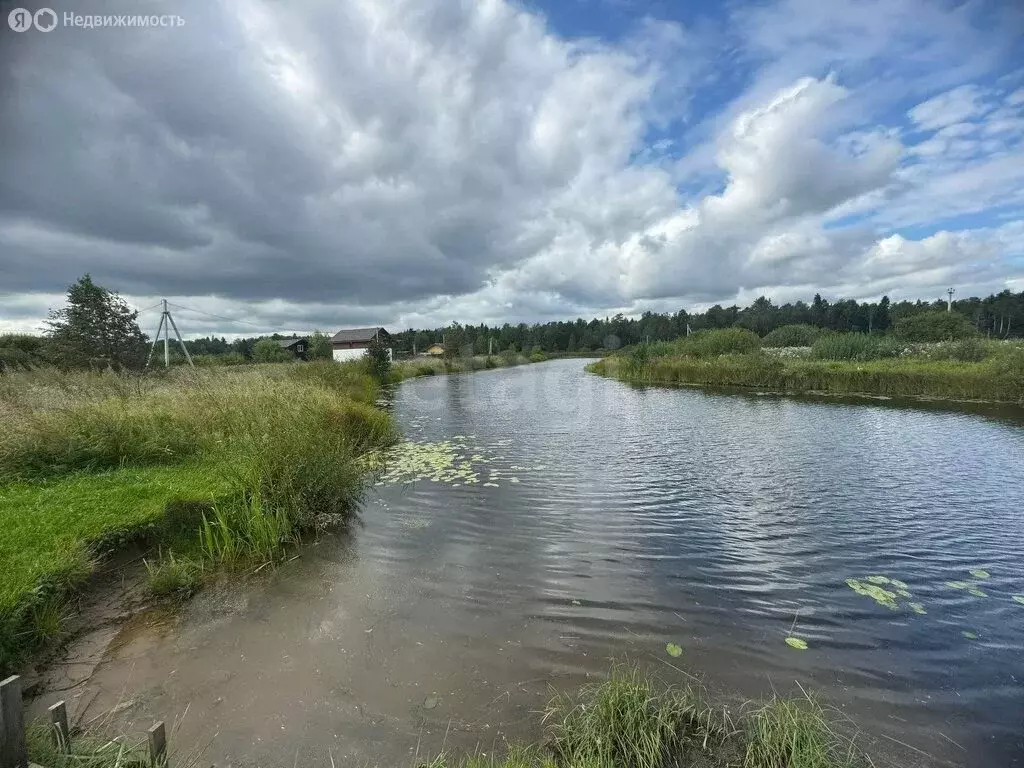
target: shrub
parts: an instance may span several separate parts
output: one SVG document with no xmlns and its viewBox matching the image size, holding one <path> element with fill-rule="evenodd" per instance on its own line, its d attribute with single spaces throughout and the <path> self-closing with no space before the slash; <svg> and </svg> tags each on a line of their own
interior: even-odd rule
<svg viewBox="0 0 1024 768">
<path fill-rule="evenodd" d="M 392 362 L 391 359 L 391 352 L 376 335 L 371 340 L 367 348 L 365 363 L 369 374 L 379 381 L 384 382 L 388 380 Z"/>
<path fill-rule="evenodd" d="M 749 330 L 740 328 L 726 328 L 699 332 L 680 340 L 677 344 L 678 354 L 694 357 L 714 357 L 727 354 L 743 354 L 757 351 L 761 346 L 761 341 L 757 334 Z"/>
<path fill-rule="evenodd" d="M 969 319 L 958 313 L 939 310 L 930 310 L 899 318 L 893 326 L 893 334 L 904 340 L 914 342 L 934 342 L 963 339 L 968 338 L 977 334 Z"/>
<path fill-rule="evenodd" d="M 274 339 L 266 338 L 258 340 L 253 348 L 253 360 L 260 363 L 285 362 L 293 359 L 293 355 L 289 352 L 281 347 Z"/>
<path fill-rule="evenodd" d="M 820 328 L 806 324 L 793 324 L 781 326 L 772 331 L 762 339 L 762 347 L 804 347 L 811 346 L 823 334 Z"/>
</svg>

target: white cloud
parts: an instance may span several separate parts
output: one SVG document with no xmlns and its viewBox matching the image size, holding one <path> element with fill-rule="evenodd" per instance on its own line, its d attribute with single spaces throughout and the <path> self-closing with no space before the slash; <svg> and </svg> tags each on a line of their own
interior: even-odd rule
<svg viewBox="0 0 1024 768">
<path fill-rule="evenodd" d="M 923 130 L 935 130 L 971 119 L 980 117 L 995 107 L 985 90 L 973 84 L 960 86 L 930 99 L 917 105 L 908 112 L 908 116 Z"/>
<path fill-rule="evenodd" d="M 5 288 L 24 296 L 52 295 L 85 271 L 142 302 L 166 292 L 181 303 L 272 328 L 300 330 L 379 322 L 399 325 L 534 319 L 731 299 L 763 288 L 783 297 L 807 289 L 869 295 L 961 275 L 969 264 L 992 286 L 1015 274 L 1005 255 L 1020 251 L 1020 239 L 981 231 L 935 232 L 947 217 L 1024 206 L 1021 97 L 1013 85 L 981 86 L 981 75 L 998 70 L 1013 25 L 986 32 L 972 9 L 941 6 L 922 0 L 839 0 L 839 5 L 797 0 L 734 7 L 728 28 L 643 19 L 616 44 L 555 36 L 541 17 L 502 0 L 457 5 L 440 0 L 277 4 L 258 0 L 229 3 L 183 0 L 188 25 L 172 34 L 109 37 L 104 30 L 64 38 L 58 51 L 43 36 L 19 38 L 3 50 L 0 164 L 0 250 Z M 4 300 L 0 313 L 14 319 L 36 311 L 38 303 Z M 196 331 L 243 330 L 195 314 L 190 324 Z M 918 240 L 894 231 L 907 225 L 926 228 Z"/>
</svg>

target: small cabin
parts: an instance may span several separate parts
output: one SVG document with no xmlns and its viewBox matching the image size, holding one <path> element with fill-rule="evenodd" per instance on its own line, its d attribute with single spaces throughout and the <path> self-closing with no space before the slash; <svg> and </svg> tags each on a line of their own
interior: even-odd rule
<svg viewBox="0 0 1024 768">
<path fill-rule="evenodd" d="M 423 353 L 424 355 L 431 356 L 443 356 L 445 351 L 443 344 L 431 344 Z"/>
<path fill-rule="evenodd" d="M 281 339 L 276 340 L 277 344 L 283 349 L 293 354 L 296 358 L 305 359 L 308 348 L 308 338 L 304 337 Z"/>
<path fill-rule="evenodd" d="M 333 359 L 338 362 L 342 362 L 360 358 L 365 355 L 370 343 L 376 338 L 388 349 L 389 357 L 392 353 L 391 348 L 391 335 L 382 327 L 344 329 L 337 332 L 331 339 Z"/>
</svg>

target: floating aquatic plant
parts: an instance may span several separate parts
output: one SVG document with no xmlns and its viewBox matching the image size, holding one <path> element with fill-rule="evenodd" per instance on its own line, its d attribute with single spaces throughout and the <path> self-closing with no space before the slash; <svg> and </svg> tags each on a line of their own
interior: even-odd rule
<svg viewBox="0 0 1024 768">
<path fill-rule="evenodd" d="M 683 651 L 682 647 L 677 644 L 673 643 L 668 643 L 665 647 L 666 653 L 670 656 L 674 658 L 681 656 Z"/>
<path fill-rule="evenodd" d="M 846 584 L 858 594 L 871 598 L 881 605 L 893 610 L 897 610 L 899 606 L 899 599 L 912 597 L 908 584 L 900 580 L 882 575 L 870 575 L 860 579 L 847 579 Z M 916 613 L 922 614 L 926 612 L 920 603 L 907 602 L 907 606 Z"/>
<path fill-rule="evenodd" d="M 976 569 L 969 572 L 972 577 L 976 579 L 986 579 L 990 578 L 990 574 L 988 571 L 981 569 Z"/>
<path fill-rule="evenodd" d="M 974 596 L 981 597 L 987 597 L 987 595 L 976 583 L 968 581 L 952 581 L 946 582 L 946 586 L 951 588 L 965 591 Z"/>
<path fill-rule="evenodd" d="M 1024 595 L 1013 595 L 1012 600 L 1020 604 L 1024 604 Z"/>
<path fill-rule="evenodd" d="M 969 631 L 962 631 L 962 635 L 966 638 L 971 640 L 978 639 L 978 635 L 976 633 Z"/>
<path fill-rule="evenodd" d="M 795 637 L 790 636 L 785 638 L 786 645 L 798 650 L 805 650 L 809 647 L 805 640 Z"/>
<path fill-rule="evenodd" d="M 846 580 L 846 584 L 858 594 L 864 596 L 869 597 L 876 601 L 877 603 L 895 611 L 898 607 L 897 594 L 867 580 L 863 581 L 851 578 Z"/>
</svg>

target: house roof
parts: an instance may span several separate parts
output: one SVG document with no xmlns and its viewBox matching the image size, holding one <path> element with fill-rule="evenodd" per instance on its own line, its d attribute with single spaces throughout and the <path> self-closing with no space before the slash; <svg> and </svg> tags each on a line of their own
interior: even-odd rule
<svg viewBox="0 0 1024 768">
<path fill-rule="evenodd" d="M 381 327 L 367 328 L 344 329 L 337 332 L 332 338 L 332 342 L 368 342 L 372 339 L 379 333 L 385 337 L 389 336 L 388 332 Z"/>
<path fill-rule="evenodd" d="M 295 344 L 301 342 L 305 342 L 307 338 L 301 337 L 297 338 L 275 340 L 279 346 L 286 349 L 289 348 Z"/>
</svg>

